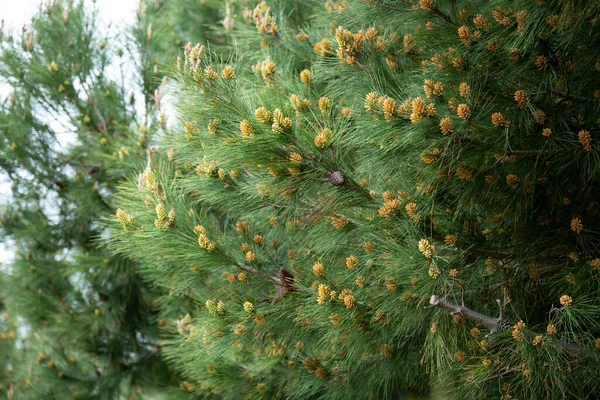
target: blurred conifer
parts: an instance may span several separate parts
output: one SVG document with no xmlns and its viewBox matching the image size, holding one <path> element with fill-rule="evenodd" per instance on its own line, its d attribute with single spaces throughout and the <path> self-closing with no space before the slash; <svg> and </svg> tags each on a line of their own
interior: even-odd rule
<svg viewBox="0 0 600 400">
<path fill-rule="evenodd" d="M 106 232 L 99 219 L 117 212 L 112 200 L 117 185 L 144 165 L 147 149 L 156 136 L 164 119 L 159 105 L 165 82 L 162 78 L 161 63 L 173 59 L 182 40 L 219 38 L 217 34 L 209 36 L 192 31 L 199 21 L 218 17 L 215 6 L 202 5 L 190 10 L 196 12 L 213 11 L 191 22 L 179 14 L 185 2 L 141 1 L 133 24 L 116 33 L 100 22 L 100 2 L 53 0 L 42 4 L 37 14 L 19 33 L 2 32 L 0 44 L 0 83 L 12 93 L 3 97 L 0 106 L 0 172 L 3 182 L 11 186 L 12 196 L 3 198 L 0 233 L 15 260 L 5 260 L 0 271 L 0 371 L 0 397 L 20 399 L 69 399 L 174 398 L 187 393 L 180 390 L 180 378 L 166 367 L 159 338 L 163 323 L 158 317 L 157 300 L 163 293 L 142 282 L 135 263 L 109 253 L 98 241 Z"/>
</svg>

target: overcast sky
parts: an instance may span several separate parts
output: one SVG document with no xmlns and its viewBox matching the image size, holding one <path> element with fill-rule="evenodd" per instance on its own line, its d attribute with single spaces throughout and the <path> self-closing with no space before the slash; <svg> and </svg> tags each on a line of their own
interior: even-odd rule
<svg viewBox="0 0 600 400">
<path fill-rule="evenodd" d="M 48 0 L 0 0 L 0 20 L 3 20 L 5 25 L 5 31 L 13 31 L 21 29 L 22 26 L 27 23 L 36 12 L 41 4 L 45 4 Z M 139 0 L 83 0 L 91 4 L 96 3 L 100 11 L 102 21 L 107 24 L 110 23 L 117 26 L 133 23 L 135 19 L 135 11 L 139 5 Z M 0 265 L 4 262 L 11 260 L 12 256 L 11 243 L 0 243 Z M 0 204 L 5 203 L 10 193 L 10 185 L 5 182 L 0 175 Z M 4 97 L 13 90 L 9 87 L 0 84 L 0 97 Z"/>
<path fill-rule="evenodd" d="M 37 10 L 40 4 L 47 2 L 49 0 L 0 0 L 0 19 L 4 19 L 7 26 L 11 28 L 21 28 Z M 105 21 L 120 22 L 132 22 L 134 19 L 134 13 L 139 3 L 139 0 L 96 0 L 95 2 L 97 4 Z M 90 4 L 95 3 L 92 0 L 85 0 Z"/>
</svg>

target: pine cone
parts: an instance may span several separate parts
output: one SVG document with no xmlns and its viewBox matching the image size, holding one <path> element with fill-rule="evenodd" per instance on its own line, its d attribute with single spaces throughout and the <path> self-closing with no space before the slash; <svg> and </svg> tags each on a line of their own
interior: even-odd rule
<svg viewBox="0 0 600 400">
<path fill-rule="evenodd" d="M 281 283 L 286 287 L 293 289 L 294 276 L 291 272 L 283 268 L 281 268 L 279 272 Z"/>
<path fill-rule="evenodd" d="M 330 174 L 330 182 L 335 186 L 339 186 L 344 184 L 345 180 L 344 174 L 340 171 L 336 171 Z"/>
<path fill-rule="evenodd" d="M 283 268 L 279 269 L 279 274 L 281 285 L 278 289 L 273 299 L 272 304 L 274 304 L 284 297 L 287 293 L 295 290 L 293 286 L 294 278 L 293 274 L 289 271 Z"/>
<path fill-rule="evenodd" d="M 512 329 L 512 328 L 514 324 L 508 320 L 504 319 L 499 319 L 494 330 L 496 332 L 504 332 L 509 330 Z"/>
</svg>

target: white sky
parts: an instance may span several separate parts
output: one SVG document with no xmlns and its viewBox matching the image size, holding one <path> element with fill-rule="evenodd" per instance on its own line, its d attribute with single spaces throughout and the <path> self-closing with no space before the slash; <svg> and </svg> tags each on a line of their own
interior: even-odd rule
<svg viewBox="0 0 600 400">
<path fill-rule="evenodd" d="M 5 32 L 20 30 L 38 10 L 40 4 L 44 4 L 49 0 L 0 0 L 0 20 L 4 20 L 5 28 Z M 125 24 L 130 24 L 134 22 L 135 18 L 135 12 L 139 4 L 139 0 L 83 0 L 92 5 L 95 3 L 99 10 L 102 21 L 105 24 L 111 23 L 114 29 Z M 0 243 L 0 269 L 3 262 L 9 261 L 13 258 L 12 243 Z M 0 204 L 5 203 L 11 194 L 9 185 L 0 177 Z M 10 87 L 5 87 L 0 84 L 0 97 L 4 97 L 12 91 Z"/>
<path fill-rule="evenodd" d="M 40 4 L 44 4 L 49 0 L 0 0 L 0 20 L 4 19 L 7 27 L 20 29 L 37 10 Z M 134 13 L 139 3 L 139 0 L 96 0 L 95 2 L 100 10 L 104 21 L 116 23 L 123 22 L 133 22 L 134 18 Z M 85 0 L 88 4 L 94 4 L 93 0 Z"/>
</svg>

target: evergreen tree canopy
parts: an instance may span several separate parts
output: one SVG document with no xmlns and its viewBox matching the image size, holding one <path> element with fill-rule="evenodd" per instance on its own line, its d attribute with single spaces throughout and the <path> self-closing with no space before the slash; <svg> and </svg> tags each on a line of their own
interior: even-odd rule
<svg viewBox="0 0 600 400">
<path fill-rule="evenodd" d="M 595 398 L 600 395 L 598 362 L 600 342 L 598 178 L 600 161 L 597 142 L 600 69 L 598 59 L 600 8 L 594 1 L 342 1 L 275 1 L 246 7 L 234 29 L 239 49 L 227 57 L 214 55 L 207 46 L 188 44 L 173 73 L 177 82 L 171 87 L 179 119 L 161 140 L 138 179 L 122 187 L 111 243 L 114 249 L 142 263 L 145 277 L 170 291 L 161 308 L 169 327 L 164 352 L 173 367 L 204 393 L 226 398 L 387 398 L 407 392 L 425 394 L 436 384 L 452 398 Z"/>
<path fill-rule="evenodd" d="M 80 1 L 55 0 L 45 5 L 22 35 L 4 35 L 1 42 L 0 79 L 14 88 L 14 94 L 0 104 L 0 170 L 10 178 L 13 194 L 2 213 L 0 234 L 15 243 L 15 259 L 0 271 L 0 393 L 16 399 L 69 398 L 383 399 L 437 396 L 460 399 L 595 399 L 600 397 L 600 153 L 599 148 L 600 52 L 600 3 L 583 0 L 268 0 L 141 1 L 135 24 L 121 37 L 104 37 L 97 28 L 97 16 Z"/>
<path fill-rule="evenodd" d="M 0 357 L 0 397 L 20 399 L 112 399 L 145 397 L 170 398 L 181 395 L 178 377 L 167 368 L 160 351 L 159 333 L 162 321 L 158 320 L 156 299 L 161 292 L 140 280 L 135 263 L 109 253 L 98 241 L 107 229 L 100 224 L 101 216 L 114 214 L 113 195 L 117 183 L 144 165 L 147 146 L 160 128 L 159 101 L 162 96 L 158 63 L 161 58 L 170 59 L 178 52 L 177 42 L 190 37 L 190 24 L 175 12 L 176 2 L 169 2 L 168 7 L 157 2 L 140 3 L 134 25 L 115 35 L 99 22 L 98 9 L 88 1 L 45 1 L 32 21 L 20 33 L 0 32 L 0 82 L 14 91 L 0 103 L 0 175 L 10 183 L 13 195 L 3 199 L 0 233 L 16 256 L 0 269 Z M 177 33 L 173 26 L 186 31 L 187 37 Z M 208 36 L 196 35 L 200 40 L 208 40 Z"/>
</svg>

